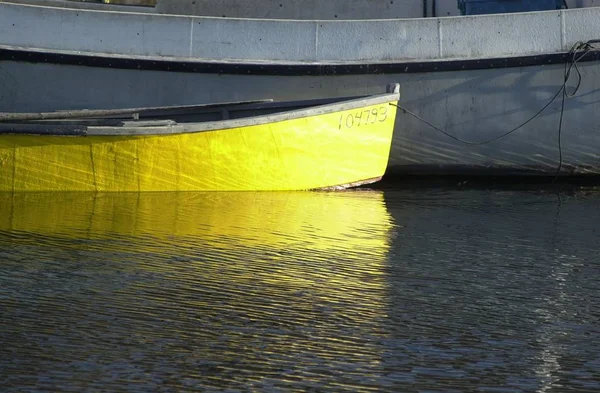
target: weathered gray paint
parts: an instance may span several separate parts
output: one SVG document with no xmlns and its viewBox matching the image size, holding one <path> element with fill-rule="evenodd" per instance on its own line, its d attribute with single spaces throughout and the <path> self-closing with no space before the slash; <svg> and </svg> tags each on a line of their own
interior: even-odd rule
<svg viewBox="0 0 600 393">
<path fill-rule="evenodd" d="M 258 1 L 248 0 L 159 0 L 156 7 L 157 12 L 162 13 L 185 15 L 194 15 L 224 17 L 278 19 L 293 19 L 310 20 L 337 19 L 341 20 L 352 19 L 412 18 L 423 17 L 423 11 L 422 0 L 386 0 L 382 1 L 366 0 L 330 0 L 326 1 L 320 0 L 262 0 Z"/>
<path fill-rule="evenodd" d="M 550 53 L 568 50 L 577 40 L 600 38 L 600 28 L 595 21 L 600 20 L 600 7 L 594 8 L 531 13 L 444 18 L 344 21 L 295 21 L 193 17 L 70 9 L 20 5 L 0 0 L 0 45 L 47 49 L 56 51 L 79 52 L 129 56 L 166 57 L 212 60 L 241 60 L 253 62 L 277 61 L 289 63 L 313 62 L 324 63 L 347 62 L 374 62 L 525 55 L 535 53 Z"/>
<path fill-rule="evenodd" d="M 134 108 L 100 109 L 65 110 L 48 112 L 0 112 L 0 122 L 13 121 L 29 121 L 77 119 L 79 120 L 87 118 L 98 117 L 113 117 L 142 115 L 178 113 L 205 110 L 211 108 L 219 108 L 243 105 L 260 102 L 261 103 L 274 101 L 270 99 L 265 100 L 257 100 L 237 102 L 229 102 L 194 105 L 151 107 Z"/>
<path fill-rule="evenodd" d="M 254 103 L 250 102 L 226 103 L 215 105 L 198 105 L 196 114 L 193 107 L 187 106 L 180 107 L 138 108 L 111 111 L 107 110 L 96 111 L 90 110 L 24 114 L 12 113 L 0 113 L 0 131 L 13 134 L 36 135 L 42 131 L 43 135 L 74 135 L 74 129 L 79 136 L 92 135 L 110 136 L 129 135 L 155 135 L 185 133 L 190 133 L 246 127 L 303 118 L 308 118 L 321 115 L 359 109 L 378 104 L 388 104 L 396 105 L 400 97 L 399 84 L 391 84 L 387 86 L 387 93 L 359 98 L 342 98 L 329 100 L 325 103 L 320 100 L 311 100 L 280 102 L 272 102 L 266 101 Z M 167 113 L 172 112 L 172 119 L 135 120 L 119 121 L 126 115 L 134 115 L 140 112 L 149 112 L 148 116 L 152 116 L 151 112 L 160 112 L 162 116 L 171 116 Z M 185 121 L 185 116 L 191 116 L 202 119 L 194 121 Z M 225 111 L 229 114 L 236 114 L 234 120 L 224 116 Z M 185 112 L 180 123 L 178 113 L 182 110 Z M 221 120 L 211 120 L 216 113 Z M 102 117 L 91 121 L 89 117 Z M 68 134 L 63 133 L 68 128 Z"/>
<path fill-rule="evenodd" d="M 233 60 L 250 59 L 256 61 L 278 60 L 305 61 L 315 61 L 317 57 L 315 45 L 317 31 L 315 22 L 287 22 L 278 20 L 266 21 L 259 21 L 248 19 L 185 18 L 191 27 L 186 36 L 192 41 L 188 43 L 190 50 L 190 57 L 216 60 L 223 59 Z M 169 20 L 171 17 L 162 17 Z"/>
<path fill-rule="evenodd" d="M 162 13 L 205 16 L 258 18 L 273 19 L 277 18 L 284 19 L 324 20 L 331 19 L 379 19 L 402 18 L 423 18 L 423 0 L 330 0 L 326 1 L 318 0 L 189 0 L 158 0 L 156 11 Z M 436 0 L 436 17 L 460 15 L 456 0 Z M 567 0 L 569 8 L 599 6 L 600 0 Z M 428 0 L 427 17 L 433 16 L 432 0 Z"/>
<path fill-rule="evenodd" d="M 91 2 L 82 2 L 70 0 L 19 0 L 18 3 L 26 5 L 33 5 L 64 8 L 83 9 L 90 9 L 129 12 L 156 12 L 155 7 L 150 7 L 146 6 L 142 7 L 127 6 L 121 5 Z"/>
<path fill-rule="evenodd" d="M 442 57 L 459 57 L 463 58 L 484 57 L 493 57 L 497 54 L 507 55 L 516 54 L 545 53 L 552 53 L 568 49 L 561 43 L 561 15 L 571 13 L 568 11 L 549 11 L 545 12 L 512 14 L 508 15 L 488 15 L 448 18 L 440 19 L 442 37 L 440 43 L 442 50 Z M 600 9 L 594 9 L 596 15 L 600 17 Z M 569 48 L 574 42 L 567 39 Z"/>
<path fill-rule="evenodd" d="M 329 62 L 340 62 L 344 61 L 357 62 L 380 62 L 415 59 L 431 59 L 439 57 L 439 49 L 438 22 L 434 19 L 410 19 L 408 20 L 354 21 L 335 22 L 329 21 L 318 22 L 317 29 L 316 56 L 310 61 Z"/>
<path fill-rule="evenodd" d="M 310 20 L 379 19 L 402 18 L 423 18 L 423 0 L 400 0 L 392 2 L 391 0 L 337 0 L 324 2 L 315 0 L 209 0 L 158 0 L 157 7 L 142 6 L 138 7 L 86 2 L 82 3 L 70 0 L 20 0 L 19 3 L 59 7 L 86 9 L 112 10 L 128 12 L 161 13 L 171 14 L 204 16 L 245 18 Z M 455 0 L 437 0 L 436 5 L 436 16 L 440 17 L 451 16 L 456 16 L 460 14 Z M 579 8 L 600 6 L 600 0 L 566 0 L 569 8 Z M 427 0 L 427 17 L 433 16 L 433 1 Z"/>
<path fill-rule="evenodd" d="M 217 130 L 222 130 L 274 123 L 294 119 L 305 118 L 338 112 L 363 108 L 367 106 L 388 103 L 394 103 L 398 101 L 400 96 L 399 92 L 377 95 L 365 98 L 349 100 L 341 102 L 324 105 L 311 106 L 310 103 L 306 103 L 307 108 L 285 111 L 279 113 L 254 116 L 246 118 L 226 120 L 195 123 L 184 123 L 159 127 L 141 127 L 137 126 L 113 127 L 108 126 L 87 127 L 86 135 L 102 135 L 106 136 L 115 135 L 152 135 L 182 133 L 192 133 Z M 268 109 L 269 104 L 263 104 L 258 112 L 262 110 Z"/>
</svg>

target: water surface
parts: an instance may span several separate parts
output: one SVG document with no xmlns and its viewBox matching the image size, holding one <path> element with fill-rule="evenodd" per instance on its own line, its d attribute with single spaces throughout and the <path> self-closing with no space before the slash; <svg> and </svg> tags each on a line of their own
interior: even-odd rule
<svg viewBox="0 0 600 393">
<path fill-rule="evenodd" d="M 0 391 L 274 391 L 434 391 L 553 392 L 598 390 L 600 386 L 599 262 L 600 193 L 591 188 L 572 191 L 491 189 L 446 187 L 286 193 L 0 194 Z"/>
</svg>

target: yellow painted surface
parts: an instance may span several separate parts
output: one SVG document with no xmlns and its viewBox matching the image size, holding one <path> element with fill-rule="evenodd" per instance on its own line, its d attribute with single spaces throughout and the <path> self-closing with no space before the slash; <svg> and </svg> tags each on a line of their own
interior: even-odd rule
<svg viewBox="0 0 600 393">
<path fill-rule="evenodd" d="M 386 252 L 389 245 L 388 232 L 393 228 L 392 219 L 387 210 L 382 192 L 367 190 L 348 190 L 334 193 L 325 191 L 305 192 L 220 192 L 99 193 L 75 192 L 21 193 L 0 192 L 0 231 L 6 231 L 74 239 L 99 239 L 107 237 L 130 239 L 154 238 L 159 249 L 164 240 L 188 238 L 217 248 L 221 244 L 228 247 L 270 247 L 284 250 L 297 247 L 303 250 L 337 250 L 342 240 L 344 249 L 374 252 Z M 177 247 L 182 245 L 182 241 L 175 241 Z"/>
<path fill-rule="evenodd" d="M 173 135 L 149 136 L 88 136 L 84 137 L 0 135 L 0 191 L 195 191 L 300 190 L 333 186 L 380 177 L 386 172 L 397 107 L 386 103 L 359 109 L 273 123 L 232 129 Z"/>
</svg>

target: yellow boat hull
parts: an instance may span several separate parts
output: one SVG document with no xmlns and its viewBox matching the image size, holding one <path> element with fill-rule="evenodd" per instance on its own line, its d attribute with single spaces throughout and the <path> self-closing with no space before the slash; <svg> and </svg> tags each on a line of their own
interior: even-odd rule
<svg viewBox="0 0 600 393">
<path fill-rule="evenodd" d="M 235 191 L 258 190 L 296 190 L 343 187 L 380 178 L 386 171 L 397 108 L 388 102 L 354 109 L 243 127 L 208 131 L 161 135 L 135 136 L 98 135 L 94 136 L 0 135 L 0 191 Z"/>
</svg>

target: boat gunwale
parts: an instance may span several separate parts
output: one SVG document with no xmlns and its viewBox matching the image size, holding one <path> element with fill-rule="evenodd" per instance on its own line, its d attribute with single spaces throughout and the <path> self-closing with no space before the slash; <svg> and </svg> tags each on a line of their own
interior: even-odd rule
<svg viewBox="0 0 600 393">
<path fill-rule="evenodd" d="M 241 75 L 274 75 L 279 76 L 397 74 L 478 70 L 561 64 L 568 60 L 569 51 L 560 51 L 548 53 L 533 53 L 525 55 L 465 58 L 423 59 L 407 59 L 400 61 L 382 61 L 378 62 L 356 61 L 344 61 L 302 62 L 274 60 L 263 61 L 227 59 L 218 60 L 188 57 L 125 55 L 121 54 L 85 52 L 25 47 L 0 44 L 0 61 L 9 61 L 30 63 L 53 64 L 144 71 L 151 71 L 191 73 Z M 584 58 L 577 62 L 581 63 L 600 61 L 600 48 L 592 48 Z"/>
<path fill-rule="evenodd" d="M 100 19 L 93 28 L 107 28 L 117 22 L 122 27 L 143 23 L 129 32 L 133 36 L 141 28 L 142 35 L 136 39 L 136 46 L 121 44 L 122 40 L 111 36 L 104 40 L 94 40 L 90 37 L 73 41 L 65 40 L 60 31 L 51 29 L 50 36 L 41 34 L 39 28 L 30 38 L 28 26 L 40 17 L 29 12 L 16 16 L 25 23 L 17 25 L 16 30 L 8 30 L 4 44 L 28 48 L 33 47 L 45 48 L 62 56 L 74 54 L 111 58 L 155 61 L 166 60 L 185 61 L 192 65 L 196 59 L 202 63 L 224 64 L 231 63 L 310 65 L 322 66 L 341 64 L 369 64 L 371 59 L 383 59 L 375 64 L 384 64 L 434 60 L 447 61 L 466 59 L 504 58 L 567 52 L 575 42 L 593 38 L 574 33 L 565 37 L 565 24 L 556 24 L 552 15 L 558 15 L 563 22 L 565 15 L 582 12 L 581 17 L 600 15 L 600 7 L 562 10 L 536 11 L 519 13 L 427 18 L 413 18 L 322 20 L 264 19 L 138 13 L 44 6 L 16 3 L 11 0 L 0 0 L 0 6 L 5 5 L 9 8 L 22 7 L 57 10 L 61 13 L 71 12 L 100 13 L 141 17 L 135 24 L 120 17 L 117 21 Z M 375 42 L 379 40 L 395 41 L 399 32 L 419 34 L 426 28 L 433 32 L 436 18 L 440 23 L 445 19 L 457 19 L 446 26 L 439 23 L 437 37 L 434 33 L 422 44 L 403 38 L 401 46 L 395 45 L 393 55 L 386 48 L 390 45 L 371 45 L 374 49 L 355 53 L 346 45 L 341 45 L 339 50 L 331 51 L 319 43 L 335 41 L 340 33 L 354 34 L 363 27 L 349 27 L 356 24 L 393 23 L 380 32 L 368 30 L 367 38 Z M 253 23 L 251 30 L 263 31 L 261 24 L 284 24 L 264 30 L 271 33 L 290 29 L 285 23 L 313 26 L 300 28 L 293 36 L 285 35 L 281 41 L 265 41 L 258 52 L 245 50 L 238 44 L 226 50 L 220 47 L 219 42 L 223 39 L 208 33 L 195 37 L 194 24 L 201 24 L 202 20 L 215 21 L 216 25 L 209 24 L 204 28 L 218 29 L 227 28 L 232 31 L 227 35 L 233 43 L 248 38 L 248 27 L 243 25 L 220 25 L 224 21 L 240 21 Z M 515 28 L 502 25 L 505 15 L 522 19 L 517 27 L 528 29 L 529 15 L 544 14 L 539 22 L 547 34 L 556 35 L 555 39 L 533 45 L 516 45 L 514 33 Z M 441 32 L 452 32 L 459 24 L 464 27 L 464 21 L 477 20 L 491 18 L 501 24 L 498 29 L 507 32 L 500 36 L 488 34 L 475 48 L 466 41 Z M 176 28 L 170 25 L 160 26 L 156 33 L 170 38 L 151 41 L 143 34 L 143 26 L 150 22 L 147 18 L 181 18 L 175 22 Z M 321 32 L 320 23 L 335 24 L 348 24 L 348 29 Z M 306 49 L 300 51 L 281 51 L 276 49 L 291 42 Z M 69 22 L 68 27 L 80 31 L 86 31 L 85 21 Z M 63 24 L 61 15 L 53 14 L 46 23 Z M 471 22 L 467 31 L 478 31 L 479 23 Z M 93 14 L 89 14 L 88 23 L 94 23 Z M 505 43 L 498 49 L 498 37 Z M 249 38 L 264 38 L 258 33 Z M 489 47 L 489 40 L 494 43 L 493 48 Z M 22 40 L 17 38 L 22 36 L 29 37 Z M 59 52 L 66 47 L 68 52 Z M 438 48 L 423 52 L 427 48 Z"/>
<path fill-rule="evenodd" d="M 298 101 L 252 104 L 243 109 L 250 110 L 252 106 L 268 106 L 287 105 L 292 106 L 296 103 L 303 103 L 308 107 L 291 110 L 286 110 L 272 114 L 250 116 L 243 118 L 201 122 L 178 123 L 161 126 L 131 126 L 133 122 L 129 121 L 126 126 L 88 126 L 75 124 L 69 125 L 58 125 L 21 122 L 16 129 L 14 123 L 0 123 L 0 135 L 12 135 L 72 137 L 99 136 L 109 136 L 113 137 L 124 136 L 134 137 L 139 136 L 159 136 L 189 134 L 204 132 L 226 130 L 238 128 L 262 125 L 352 110 L 374 105 L 398 102 L 400 95 L 398 87 L 393 92 L 357 98 L 340 98 L 331 103 L 310 106 L 310 102 L 320 102 L 324 99 Z M 392 84 L 389 88 L 397 87 L 399 84 Z M 221 108 L 226 110 L 227 106 Z"/>
</svg>

